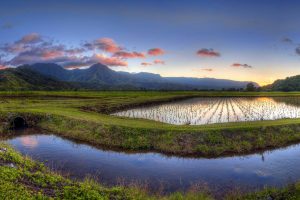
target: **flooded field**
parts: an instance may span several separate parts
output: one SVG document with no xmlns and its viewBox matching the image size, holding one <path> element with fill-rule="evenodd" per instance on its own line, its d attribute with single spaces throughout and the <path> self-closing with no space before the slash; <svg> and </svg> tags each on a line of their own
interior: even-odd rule
<svg viewBox="0 0 300 200">
<path fill-rule="evenodd" d="M 227 192 L 235 188 L 253 190 L 267 186 L 281 186 L 300 179 L 300 145 L 296 145 L 280 149 L 257 154 L 257 153 L 246 156 L 242 156 L 224 157 L 211 159 L 205 158 L 186 158 L 174 156 L 170 157 L 157 153 L 135 153 L 130 154 L 123 152 L 108 151 L 100 149 L 84 144 L 79 144 L 69 140 L 53 135 L 48 135 L 32 130 L 27 130 L 25 135 L 20 135 L 10 139 L 5 140 L 23 154 L 45 163 L 50 168 L 61 171 L 73 178 L 82 179 L 89 175 L 103 184 L 108 185 L 120 184 L 136 182 L 141 185 L 146 184 L 151 190 L 167 192 L 187 190 L 195 184 L 200 184 L 207 187 L 215 193 Z"/>
<path fill-rule="evenodd" d="M 202 98 L 196 98 L 157 105 L 141 107 L 115 113 L 112 115 L 124 117 L 149 119 L 166 123 L 180 125 L 196 125 L 231 122 L 267 120 L 273 120 L 287 118 L 300 118 L 300 97 L 206 97 Z"/>
</svg>

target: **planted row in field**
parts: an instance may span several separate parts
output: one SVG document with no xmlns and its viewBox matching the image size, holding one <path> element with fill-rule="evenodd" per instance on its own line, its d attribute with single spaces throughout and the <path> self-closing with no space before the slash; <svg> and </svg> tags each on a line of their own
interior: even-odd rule
<svg viewBox="0 0 300 200">
<path fill-rule="evenodd" d="M 112 115 L 134 118 L 140 118 L 153 120 L 171 124 L 184 125 L 182 124 L 196 125 L 218 123 L 245 121 L 272 120 L 287 118 L 300 118 L 300 97 L 276 97 L 278 98 L 264 97 L 253 98 L 247 97 L 227 97 L 217 98 L 213 97 L 211 98 L 197 98 L 181 101 L 146 107 L 141 107 L 115 113 Z"/>
</svg>

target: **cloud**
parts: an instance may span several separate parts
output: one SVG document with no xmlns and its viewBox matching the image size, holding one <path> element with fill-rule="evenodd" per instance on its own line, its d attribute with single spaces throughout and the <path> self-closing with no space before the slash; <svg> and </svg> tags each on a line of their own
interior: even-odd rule
<svg viewBox="0 0 300 200">
<path fill-rule="evenodd" d="M 204 68 L 201 70 L 211 72 L 214 70 L 211 68 Z"/>
<path fill-rule="evenodd" d="M 121 51 L 117 51 L 119 52 L 115 52 L 113 55 L 113 57 L 117 57 L 125 59 L 130 58 L 144 58 L 146 57 L 144 53 L 136 52 L 131 52 Z"/>
<path fill-rule="evenodd" d="M 64 45 L 60 44 L 55 44 L 52 40 L 41 37 L 39 34 L 33 33 L 24 36 L 20 39 L 12 43 L 7 43 L 1 46 L 0 47 L 0 51 L 2 51 L 4 56 L 11 58 L 5 61 L 1 60 L 4 65 L 16 66 L 24 64 L 30 64 L 38 62 L 52 62 L 56 63 L 61 64 L 72 62 L 79 62 L 81 58 L 79 54 L 83 53 L 84 49 L 80 48 L 69 48 Z"/>
<path fill-rule="evenodd" d="M 80 68 L 92 65 L 96 63 L 100 63 L 111 67 L 120 66 L 128 66 L 128 63 L 125 61 L 116 57 L 109 57 L 102 54 L 95 54 L 91 56 L 75 57 L 74 57 L 68 61 L 62 63 L 63 68 L 72 69 Z"/>
<path fill-rule="evenodd" d="M 293 43 L 293 40 L 287 37 L 286 37 L 282 39 L 282 42 L 289 43 Z"/>
<path fill-rule="evenodd" d="M 300 46 L 296 48 L 295 51 L 297 55 L 300 55 Z"/>
<path fill-rule="evenodd" d="M 6 66 L 2 65 L 0 65 L 0 70 L 3 70 L 7 68 Z"/>
<path fill-rule="evenodd" d="M 141 65 L 144 66 L 148 66 L 152 65 L 152 63 L 144 62 L 142 62 Z"/>
<path fill-rule="evenodd" d="M 125 61 L 115 57 L 108 57 L 102 54 L 96 54 L 91 57 L 91 61 L 99 62 L 105 65 L 112 66 L 128 66 L 128 63 Z"/>
<path fill-rule="evenodd" d="M 148 55 L 155 56 L 163 55 L 165 52 L 163 49 L 159 48 L 153 48 L 148 50 Z"/>
<path fill-rule="evenodd" d="M 152 63 L 156 64 L 160 64 L 164 65 L 165 63 L 165 61 L 161 60 L 154 60 L 154 62 Z"/>
<path fill-rule="evenodd" d="M 6 54 L 11 53 L 18 53 L 23 51 L 27 49 L 26 48 L 24 45 L 13 43 L 15 44 L 10 44 L 6 43 L 6 44 L 0 46 L 0 50 Z"/>
<path fill-rule="evenodd" d="M 299 44 L 293 43 L 295 42 L 291 39 L 286 37 L 282 39 L 282 42 L 288 43 L 294 45 L 292 46 L 297 46 L 295 49 L 295 53 L 298 55 L 300 55 L 300 48 Z"/>
<path fill-rule="evenodd" d="M 123 48 L 118 45 L 113 39 L 109 38 L 100 38 L 91 42 L 86 42 L 83 46 L 90 50 L 94 50 L 96 49 L 111 53 L 114 53 L 123 50 Z"/>
<path fill-rule="evenodd" d="M 4 62 L 1 57 L 1 53 L 0 55 L 0 70 L 6 69 L 7 68 L 4 63 Z"/>
<path fill-rule="evenodd" d="M 247 68 L 254 68 L 252 66 L 247 64 L 234 63 L 230 66 L 238 68 L 240 67 Z"/>
<path fill-rule="evenodd" d="M 282 41 L 283 42 L 290 44 L 294 45 L 292 46 L 297 46 L 295 49 L 295 53 L 298 55 L 300 55 L 300 48 L 299 44 L 293 43 L 295 42 L 291 39 L 286 37 L 287 38 L 283 38 Z"/>
<path fill-rule="evenodd" d="M 141 65 L 144 66 L 149 66 L 159 64 L 164 65 L 165 63 L 165 61 L 161 60 L 157 60 L 159 59 L 155 60 L 152 62 L 142 62 Z"/>
<path fill-rule="evenodd" d="M 77 62 L 75 58 L 75 60 L 71 60 L 68 62 L 64 62 L 62 65 L 61 63 L 62 67 L 63 67 L 67 69 L 76 69 L 80 68 L 87 67 L 89 64 L 85 62 L 79 58 L 78 58 Z M 95 64 L 94 62 L 93 64 Z"/>
<path fill-rule="evenodd" d="M 26 35 L 21 38 L 21 39 L 16 42 L 18 44 L 32 44 L 37 43 L 42 41 L 42 39 L 40 35 L 36 33 L 33 33 Z"/>
<path fill-rule="evenodd" d="M 12 29 L 14 27 L 13 24 L 7 22 L 7 23 L 4 24 L 0 27 L 3 29 Z"/>
<path fill-rule="evenodd" d="M 43 40 L 41 36 L 39 34 L 35 33 L 32 33 L 24 36 L 20 39 L 11 44 L 7 43 L 1 46 L 0 45 L 0 50 L 1 50 L 7 53 L 17 53 L 25 51 L 30 49 L 32 46 L 33 45 L 43 42 Z M 45 45 L 44 43 L 43 45 Z"/>
<path fill-rule="evenodd" d="M 65 52 L 71 55 L 74 55 L 79 54 L 84 52 L 86 51 L 82 48 L 72 48 L 70 49 L 65 49 Z"/>
<path fill-rule="evenodd" d="M 113 67 L 116 66 L 128 66 L 127 59 L 138 58 L 146 58 L 146 53 L 133 51 L 133 52 L 126 51 L 117 44 L 111 38 L 103 38 L 95 40 L 90 43 L 86 43 L 77 47 L 69 47 L 46 37 L 43 37 L 35 32 L 30 34 L 26 35 L 12 43 L 0 44 L 0 52 L 1 58 L 6 58 L 1 60 L 0 65 L 7 66 L 16 66 L 24 64 L 31 64 L 39 62 L 46 63 L 56 63 L 68 68 L 76 68 L 85 67 L 97 63 L 101 63 L 105 65 Z M 157 60 L 155 64 L 163 64 L 163 61 Z"/>
<path fill-rule="evenodd" d="M 197 55 L 203 57 L 219 57 L 221 56 L 219 52 L 212 50 L 214 49 L 209 49 L 203 48 L 197 51 Z"/>
<path fill-rule="evenodd" d="M 62 45 L 58 45 L 50 43 L 43 43 L 45 42 L 34 45 L 28 46 L 19 51 L 21 51 L 22 52 L 18 52 L 12 59 L 7 62 L 7 64 L 15 66 L 23 64 L 30 64 L 38 62 L 49 62 L 60 63 L 67 62 L 76 57 L 72 54 L 73 50 L 72 49 L 68 49 L 66 46 Z"/>
<path fill-rule="evenodd" d="M 85 67 L 96 63 L 96 62 L 93 63 L 90 58 L 91 57 L 83 56 L 81 57 L 74 57 L 70 59 L 69 60 L 62 63 L 61 65 L 65 68 L 69 69 L 73 69 Z"/>
<path fill-rule="evenodd" d="M 193 69 L 192 70 L 192 71 L 199 72 L 199 73 L 204 71 L 209 72 L 211 72 L 215 70 L 212 68 L 195 68 Z"/>
</svg>

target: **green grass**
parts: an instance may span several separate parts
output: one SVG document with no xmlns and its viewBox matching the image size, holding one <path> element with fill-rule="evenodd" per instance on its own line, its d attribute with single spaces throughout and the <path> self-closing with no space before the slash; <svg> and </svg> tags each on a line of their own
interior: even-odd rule
<svg viewBox="0 0 300 200">
<path fill-rule="evenodd" d="M 276 200 L 299 200 L 300 198 L 300 182 L 296 182 L 298 183 L 291 184 L 285 187 L 281 188 L 267 188 L 263 189 L 263 190 L 245 194 L 240 192 L 234 192 L 231 194 L 227 194 L 225 198 L 227 200 Z"/>
<path fill-rule="evenodd" d="M 266 93 L 250 92 L 156 92 L 152 91 L 146 92 L 124 92 L 119 91 L 101 92 L 0 92 L 1 99 L 0 110 L 0 116 L 2 123 L 0 126 L 4 131 L 7 127 L 7 121 L 11 120 L 13 116 L 20 115 L 26 116 L 27 120 L 33 125 L 38 126 L 63 136 L 99 145 L 130 150 L 148 150 L 180 155 L 207 156 L 219 156 L 229 154 L 246 153 L 250 153 L 256 150 L 279 147 L 300 141 L 300 119 L 286 119 L 271 121 L 241 122 L 192 126 L 184 125 L 172 125 L 148 120 L 124 118 L 108 115 L 110 112 L 134 106 L 152 103 L 165 102 L 182 98 L 201 96 L 300 96 L 300 92 L 291 92 L 287 93 L 279 92 Z"/>
</svg>

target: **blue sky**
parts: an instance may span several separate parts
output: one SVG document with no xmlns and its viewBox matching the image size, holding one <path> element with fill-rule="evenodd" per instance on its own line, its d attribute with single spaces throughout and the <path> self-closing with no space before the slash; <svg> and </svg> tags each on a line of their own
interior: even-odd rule
<svg viewBox="0 0 300 200">
<path fill-rule="evenodd" d="M 82 1 L 77 0 L 48 1 L 11 1 L 1 2 L 0 11 L 0 65 L 5 68 L 27 63 L 55 61 L 69 68 L 87 66 L 95 62 L 103 62 L 113 69 L 134 72 L 146 71 L 168 76 L 211 77 L 240 80 L 250 80 L 255 81 L 263 85 L 269 83 L 278 78 L 300 74 L 300 49 L 298 53 L 296 49 L 300 47 L 300 2 L 295 0 L 215 0 L 181 1 L 172 0 L 134 1 Z M 147 52 L 151 49 L 162 50 L 154 55 Z M 105 49 L 103 45 L 113 45 L 114 49 Z"/>
</svg>

